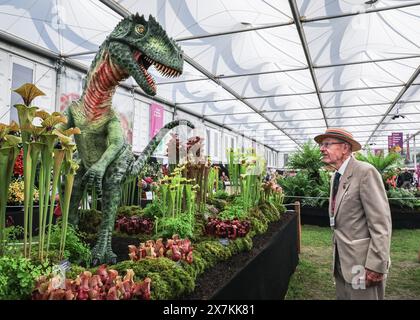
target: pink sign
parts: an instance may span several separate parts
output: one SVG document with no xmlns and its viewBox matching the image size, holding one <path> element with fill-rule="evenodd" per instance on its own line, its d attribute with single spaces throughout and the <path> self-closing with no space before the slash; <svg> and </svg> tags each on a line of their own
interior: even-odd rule
<svg viewBox="0 0 420 320">
<path fill-rule="evenodd" d="M 403 133 L 401 132 L 393 132 L 392 135 L 392 146 L 394 149 L 394 151 L 401 154 L 403 149 Z"/>
<path fill-rule="evenodd" d="M 157 104 L 152 103 L 150 106 L 150 139 L 152 139 L 159 131 L 163 126 L 164 107 L 163 109 L 163 107 Z"/>
</svg>

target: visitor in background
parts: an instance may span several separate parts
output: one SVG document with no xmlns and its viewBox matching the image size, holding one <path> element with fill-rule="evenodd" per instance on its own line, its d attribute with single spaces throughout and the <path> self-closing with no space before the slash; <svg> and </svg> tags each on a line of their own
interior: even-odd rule
<svg viewBox="0 0 420 320">
<path fill-rule="evenodd" d="M 371 300 L 384 300 L 386 278 L 390 264 L 391 217 L 389 204 L 381 175 L 371 164 L 359 161 L 352 157 L 352 152 L 360 150 L 361 146 L 347 130 L 328 128 L 325 133 L 315 137 L 315 141 L 319 144 L 322 155 L 322 161 L 336 170 L 331 182 L 329 213 L 330 217 L 330 224 L 333 231 L 333 249 L 334 273 L 337 299 L 354 300 L 358 299 Z"/>
<path fill-rule="evenodd" d="M 412 173 L 410 172 L 409 172 L 408 168 L 405 168 L 403 172 L 398 175 L 397 182 L 397 187 L 402 188 L 410 189 L 413 186 L 414 182 L 414 178 Z"/>
<path fill-rule="evenodd" d="M 225 191 L 226 187 L 226 182 L 230 181 L 229 180 L 228 176 L 226 175 L 225 171 L 222 171 L 221 178 L 222 183 L 223 181 L 223 188 Z"/>
</svg>

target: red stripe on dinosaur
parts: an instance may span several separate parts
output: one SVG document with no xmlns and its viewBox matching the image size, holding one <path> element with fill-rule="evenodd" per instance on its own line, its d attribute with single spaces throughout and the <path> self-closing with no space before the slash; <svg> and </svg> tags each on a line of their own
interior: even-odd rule
<svg viewBox="0 0 420 320">
<path fill-rule="evenodd" d="M 100 65 L 97 66 L 96 71 L 93 72 L 90 77 L 86 92 L 83 98 L 85 112 L 90 120 L 95 120 L 108 113 L 111 107 L 112 97 L 116 87 L 120 81 L 128 76 L 116 66 L 111 67 L 111 62 L 108 55 L 106 54 Z"/>
</svg>

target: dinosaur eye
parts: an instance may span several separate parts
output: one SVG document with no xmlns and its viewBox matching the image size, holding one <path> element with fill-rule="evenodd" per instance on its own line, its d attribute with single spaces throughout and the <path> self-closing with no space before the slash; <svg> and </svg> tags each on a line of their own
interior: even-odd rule
<svg viewBox="0 0 420 320">
<path fill-rule="evenodd" d="M 139 24 L 140 25 L 136 25 L 135 28 L 135 32 L 142 35 L 142 33 L 143 35 L 145 31 L 145 27 L 143 25 Z"/>
</svg>

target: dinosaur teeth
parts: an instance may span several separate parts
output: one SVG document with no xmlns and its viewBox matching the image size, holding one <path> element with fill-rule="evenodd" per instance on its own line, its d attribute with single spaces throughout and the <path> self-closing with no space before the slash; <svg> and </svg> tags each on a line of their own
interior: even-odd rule
<svg viewBox="0 0 420 320">
<path fill-rule="evenodd" d="M 180 75 L 180 72 L 174 69 L 164 65 L 156 61 L 154 61 L 147 57 L 147 61 L 151 61 L 151 63 L 156 67 L 154 68 L 162 74 L 160 75 L 162 75 L 166 77 L 176 77 Z"/>
</svg>

